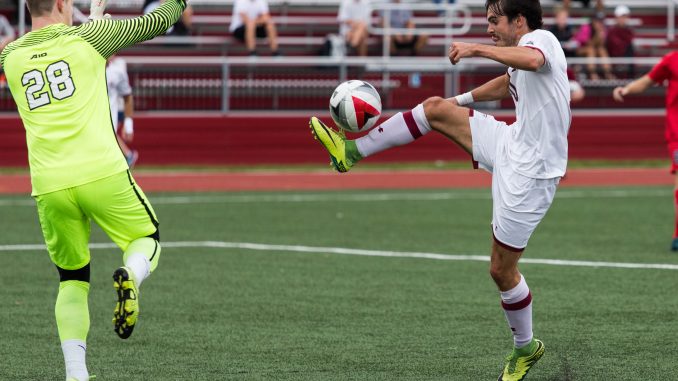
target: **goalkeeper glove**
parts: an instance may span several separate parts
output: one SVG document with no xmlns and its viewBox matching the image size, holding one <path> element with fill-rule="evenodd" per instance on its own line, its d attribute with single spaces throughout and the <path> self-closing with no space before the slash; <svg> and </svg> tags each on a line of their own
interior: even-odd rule
<svg viewBox="0 0 678 381">
<path fill-rule="evenodd" d="M 88 17 L 91 20 L 111 19 L 110 14 L 104 14 L 105 7 L 106 9 L 107 0 L 91 0 L 90 9 L 90 13 Z"/>
</svg>

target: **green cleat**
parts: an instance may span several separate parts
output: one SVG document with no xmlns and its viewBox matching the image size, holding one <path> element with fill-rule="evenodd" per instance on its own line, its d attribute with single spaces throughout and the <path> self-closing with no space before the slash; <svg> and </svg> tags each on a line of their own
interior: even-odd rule
<svg viewBox="0 0 678 381">
<path fill-rule="evenodd" d="M 534 339 L 525 349 L 530 348 L 533 349 L 527 354 L 519 353 L 523 351 L 515 349 L 506 357 L 506 364 L 502 373 L 499 377 L 497 381 L 519 381 L 524 380 L 527 374 L 534 364 L 543 356 L 545 349 L 543 344 L 539 339 Z"/>
<path fill-rule="evenodd" d="M 134 281 L 130 276 L 131 270 L 126 267 L 120 267 L 113 273 L 114 287 L 118 296 L 118 300 L 115 307 L 113 321 L 115 333 L 122 339 L 126 339 L 131 335 L 139 315 L 139 309 L 138 290 Z"/>
<path fill-rule="evenodd" d="M 327 126 L 315 116 L 310 119 L 309 125 L 316 140 L 317 140 L 323 145 L 330 155 L 331 163 L 338 172 L 348 172 L 354 163 L 349 159 L 346 153 L 346 144 L 345 137 L 342 132 L 338 132 Z"/>
<path fill-rule="evenodd" d="M 678 251 L 678 238 L 673 238 L 671 246 L 671 251 Z"/>
</svg>

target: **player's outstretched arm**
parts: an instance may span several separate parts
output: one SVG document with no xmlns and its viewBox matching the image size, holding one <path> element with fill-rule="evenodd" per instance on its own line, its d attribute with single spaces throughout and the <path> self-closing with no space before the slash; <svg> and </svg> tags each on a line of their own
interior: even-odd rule
<svg viewBox="0 0 678 381">
<path fill-rule="evenodd" d="M 140 17 L 124 20 L 97 20 L 81 25 L 73 30 L 91 44 L 104 58 L 108 58 L 120 50 L 128 46 L 151 39 L 162 34 L 178 20 L 186 6 L 186 0 L 167 0 L 154 11 Z"/>
<path fill-rule="evenodd" d="M 516 69 L 528 71 L 536 71 L 545 64 L 545 56 L 537 49 L 522 46 L 512 47 L 499 47 L 481 44 L 475 44 L 460 42 L 456 42 L 451 44 L 448 55 L 451 63 L 455 66 L 462 58 L 473 57 L 481 57 L 490 59 Z"/>
<path fill-rule="evenodd" d="M 645 75 L 631 82 L 624 86 L 616 87 L 613 91 L 613 98 L 618 102 L 623 102 L 625 96 L 630 95 L 642 93 L 654 84 L 654 82 L 649 75 Z"/>
<path fill-rule="evenodd" d="M 469 92 L 456 97 L 450 98 L 448 100 L 462 106 L 471 103 L 476 102 L 500 100 L 509 96 L 509 86 L 510 78 L 505 74 L 502 75 L 491 80 Z"/>
</svg>

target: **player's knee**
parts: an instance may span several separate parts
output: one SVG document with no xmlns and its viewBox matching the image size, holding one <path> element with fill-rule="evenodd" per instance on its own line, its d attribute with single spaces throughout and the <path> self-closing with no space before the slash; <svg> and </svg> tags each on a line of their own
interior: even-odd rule
<svg viewBox="0 0 678 381">
<path fill-rule="evenodd" d="M 433 117 L 440 111 L 441 107 L 445 101 L 443 97 L 435 96 L 434 97 L 430 97 L 426 99 L 423 103 L 424 109 L 427 115 Z"/>
<path fill-rule="evenodd" d="M 60 282 L 71 281 L 80 281 L 90 283 L 90 265 L 89 263 L 83 267 L 79 269 L 71 270 L 67 270 L 60 267 L 56 266 L 59 273 L 60 278 Z"/>
<path fill-rule="evenodd" d="M 438 96 L 434 96 L 427 99 L 423 102 L 424 110 L 426 116 L 429 121 L 433 129 L 436 129 L 437 123 L 434 122 L 445 120 L 448 119 L 448 115 L 458 107 L 453 103 L 443 98 Z"/>
</svg>

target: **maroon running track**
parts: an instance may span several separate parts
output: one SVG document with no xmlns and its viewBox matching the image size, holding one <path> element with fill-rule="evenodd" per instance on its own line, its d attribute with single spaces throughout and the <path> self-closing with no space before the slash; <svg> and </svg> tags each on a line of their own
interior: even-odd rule
<svg viewBox="0 0 678 381">
<path fill-rule="evenodd" d="M 250 172 L 246 173 L 212 172 L 136 172 L 134 177 L 146 192 L 238 191 L 271 191 L 361 189 L 432 189 L 490 187 L 491 176 L 483 170 L 408 170 L 386 171 L 356 171 L 349 174 L 338 174 L 329 169 L 325 172 Z M 599 169 L 571 169 L 560 186 L 653 186 L 673 184 L 673 177 L 667 169 L 655 168 L 603 168 Z M 30 179 L 28 175 L 18 175 L 0 175 L 0 194 L 30 194 Z"/>
</svg>

